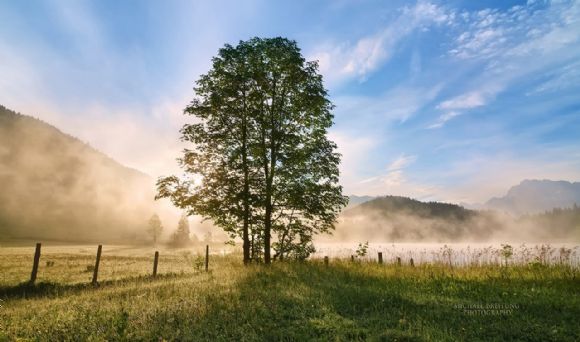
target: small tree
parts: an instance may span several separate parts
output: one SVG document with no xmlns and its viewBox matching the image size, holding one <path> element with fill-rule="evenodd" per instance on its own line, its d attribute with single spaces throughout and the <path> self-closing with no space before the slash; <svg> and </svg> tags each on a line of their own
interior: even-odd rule
<svg viewBox="0 0 580 342">
<path fill-rule="evenodd" d="M 182 247 L 191 244 L 190 235 L 190 231 L 189 222 L 187 217 L 184 213 L 178 222 L 178 226 L 172 237 L 172 244 L 177 247 Z"/>
<path fill-rule="evenodd" d="M 155 245 L 158 241 L 160 236 L 163 229 L 163 227 L 160 219 L 158 215 L 157 214 L 153 214 L 149 220 L 148 223 L 148 229 L 147 231 L 151 236 Z"/>
<path fill-rule="evenodd" d="M 357 256 L 361 258 L 367 256 L 369 244 L 367 240 L 364 244 L 360 242 L 356 251 Z"/>
<path fill-rule="evenodd" d="M 506 267 L 508 263 L 508 259 L 512 257 L 513 253 L 513 248 L 511 245 L 507 244 L 502 244 L 501 254 L 505 261 L 505 263 Z"/>
<path fill-rule="evenodd" d="M 212 235 L 211 231 L 209 231 L 204 234 L 203 240 L 205 244 L 210 244 L 212 241 Z"/>
</svg>

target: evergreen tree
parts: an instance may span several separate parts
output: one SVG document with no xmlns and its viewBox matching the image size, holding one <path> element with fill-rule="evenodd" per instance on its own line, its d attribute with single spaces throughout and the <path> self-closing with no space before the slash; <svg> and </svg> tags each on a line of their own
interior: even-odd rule
<svg viewBox="0 0 580 342">
<path fill-rule="evenodd" d="M 149 220 L 148 223 L 148 232 L 152 237 L 154 245 L 155 244 L 157 243 L 163 229 L 163 227 L 160 219 L 158 215 L 157 214 L 153 214 Z"/>
<path fill-rule="evenodd" d="M 191 244 L 190 235 L 190 228 L 188 218 L 186 214 L 183 214 L 180 219 L 176 230 L 173 235 L 172 242 L 174 246 L 179 247 L 183 247 Z"/>
</svg>

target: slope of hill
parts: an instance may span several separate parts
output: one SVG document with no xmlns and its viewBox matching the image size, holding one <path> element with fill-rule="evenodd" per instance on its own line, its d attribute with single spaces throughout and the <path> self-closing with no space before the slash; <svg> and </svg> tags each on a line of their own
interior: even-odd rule
<svg viewBox="0 0 580 342">
<path fill-rule="evenodd" d="M 507 212 L 514 215 L 533 214 L 542 212 L 556 208 L 569 208 L 575 204 L 580 204 L 580 182 L 557 181 L 547 180 L 524 180 L 518 185 L 511 187 L 505 196 L 493 198 L 486 202 L 485 208 L 498 210 Z"/>
<path fill-rule="evenodd" d="M 54 127 L 37 119 L 13 112 L 0 105 L 0 190 L 0 238 L 29 238 L 80 241 L 115 241 L 139 238 L 144 230 L 143 226 L 153 210 L 153 180 L 145 174 L 123 166 L 79 140 L 60 131 Z"/>
<path fill-rule="evenodd" d="M 363 203 L 367 202 L 376 198 L 377 197 L 369 196 L 362 196 L 350 195 L 349 197 L 349 201 L 347 207 L 344 209 L 349 209 L 359 205 Z"/>
</svg>

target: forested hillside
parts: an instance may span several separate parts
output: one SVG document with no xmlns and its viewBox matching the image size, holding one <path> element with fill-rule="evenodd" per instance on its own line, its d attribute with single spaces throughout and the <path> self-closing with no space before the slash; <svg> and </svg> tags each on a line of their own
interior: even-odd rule
<svg viewBox="0 0 580 342">
<path fill-rule="evenodd" d="M 143 227 L 153 210 L 153 180 L 148 176 L 135 170 L 125 167 L 81 141 L 40 120 L 0 107 L 0 238 L 27 238 L 75 241 L 117 241 L 142 238 L 144 233 Z"/>
<path fill-rule="evenodd" d="M 567 209 L 556 209 L 544 213 L 516 218 L 501 211 L 485 210 L 472 210 L 453 204 L 434 202 L 421 202 L 410 198 L 394 196 L 385 196 L 363 203 L 342 213 L 334 236 L 343 241 L 355 241 L 368 240 L 378 242 L 410 242 L 419 241 L 442 242 L 477 241 L 516 241 L 569 242 L 580 241 L 580 210 L 577 206 Z"/>
</svg>

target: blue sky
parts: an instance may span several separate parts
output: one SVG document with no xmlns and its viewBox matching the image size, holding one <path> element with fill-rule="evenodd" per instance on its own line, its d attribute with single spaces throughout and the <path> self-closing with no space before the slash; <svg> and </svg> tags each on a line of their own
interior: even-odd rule
<svg viewBox="0 0 580 342">
<path fill-rule="evenodd" d="M 183 146 L 178 142 L 178 128 L 188 119 L 180 113 L 193 94 L 191 89 L 198 76 L 208 70 L 211 58 L 222 45 L 253 37 L 285 36 L 297 41 L 307 59 L 317 59 L 335 107 L 336 123 L 330 133 L 343 155 L 341 181 L 347 194 L 371 195 L 398 194 L 422 199 L 462 202 L 480 202 L 501 194 L 527 177 L 580 181 L 580 1 L 568 1 L 350 1 L 59 1 L 0 1 L 0 104 L 42 119 L 87 142 L 121 162 L 155 176 L 177 171 L 175 160 Z"/>
</svg>

